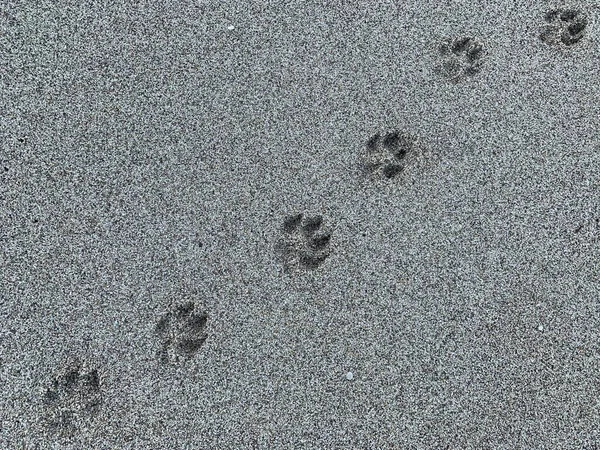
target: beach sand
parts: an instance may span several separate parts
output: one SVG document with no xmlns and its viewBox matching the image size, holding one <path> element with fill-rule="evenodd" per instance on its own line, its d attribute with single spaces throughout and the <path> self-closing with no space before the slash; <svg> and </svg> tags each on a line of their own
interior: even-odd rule
<svg viewBox="0 0 600 450">
<path fill-rule="evenodd" d="M 151 1 L 97 2 L 12 0 L 0 7 L 0 412 L 0 449 L 600 449 L 600 114 L 600 8 L 589 0 L 570 5 L 528 1 L 289 1 L 283 2 Z"/>
</svg>

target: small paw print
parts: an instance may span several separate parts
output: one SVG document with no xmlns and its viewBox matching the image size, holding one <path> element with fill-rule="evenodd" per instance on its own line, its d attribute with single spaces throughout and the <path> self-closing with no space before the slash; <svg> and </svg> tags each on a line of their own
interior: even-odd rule
<svg viewBox="0 0 600 450">
<path fill-rule="evenodd" d="M 586 16 L 580 11 L 573 9 L 563 9 L 559 8 L 548 11 L 545 16 L 546 25 L 542 29 L 540 35 L 540 39 L 549 44 L 562 45 L 569 47 L 577 43 L 583 38 L 588 22 Z"/>
<path fill-rule="evenodd" d="M 196 305 L 192 302 L 188 302 L 176 307 L 175 310 L 164 315 L 158 322 L 155 328 L 155 331 L 159 338 L 161 343 L 159 354 L 160 359 L 163 363 L 174 362 L 178 362 L 182 360 L 188 360 L 195 356 L 203 345 L 207 338 L 206 327 L 208 316 L 207 312 L 194 312 Z"/>
<path fill-rule="evenodd" d="M 474 75 L 480 71 L 481 67 L 483 52 L 483 45 L 478 41 L 470 37 L 461 37 L 453 39 L 448 39 L 441 43 L 438 50 L 441 59 L 441 63 L 436 70 L 446 78 L 454 82 L 458 82 Z"/>
<path fill-rule="evenodd" d="M 302 213 L 290 216 L 285 219 L 283 224 L 282 235 L 276 245 L 276 250 L 286 270 L 294 268 L 300 268 L 312 270 L 318 268 L 327 258 L 330 254 L 330 249 L 331 233 L 322 230 L 323 218 L 320 216 L 304 217 Z"/>
<path fill-rule="evenodd" d="M 392 179 L 396 177 L 404 170 L 406 156 L 412 152 L 415 146 L 415 139 L 408 135 L 397 131 L 393 131 L 382 135 L 378 133 L 372 136 L 367 142 L 362 158 L 364 168 L 369 172 L 378 176 L 388 179 Z"/>
<path fill-rule="evenodd" d="M 67 366 L 64 370 L 54 376 L 50 386 L 46 390 L 43 399 L 47 414 L 46 421 L 50 428 L 60 433 L 71 433 L 81 426 L 87 423 L 96 416 L 99 411 L 102 400 L 99 375 L 97 369 L 87 368 L 82 362 L 74 361 Z"/>
</svg>

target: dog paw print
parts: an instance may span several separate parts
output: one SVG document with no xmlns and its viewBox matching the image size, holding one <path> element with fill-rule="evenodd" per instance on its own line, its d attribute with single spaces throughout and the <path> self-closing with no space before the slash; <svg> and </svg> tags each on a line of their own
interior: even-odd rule
<svg viewBox="0 0 600 450">
<path fill-rule="evenodd" d="M 588 22 L 586 16 L 581 12 L 575 9 L 563 9 L 559 8 L 548 11 L 545 16 L 546 25 L 542 29 L 540 35 L 540 39 L 548 44 L 563 45 L 569 47 L 577 43 L 583 38 Z"/>
<path fill-rule="evenodd" d="M 286 269 L 299 268 L 312 270 L 318 268 L 327 258 L 330 254 L 330 249 L 331 233 L 323 230 L 323 219 L 321 215 L 306 217 L 302 213 L 286 217 L 282 228 L 282 235 L 277 244 L 276 249 L 283 264 Z"/>
<path fill-rule="evenodd" d="M 159 353 L 160 360 L 164 363 L 173 362 L 192 359 L 199 351 L 207 339 L 206 326 L 208 318 L 208 314 L 203 311 L 197 311 L 195 304 L 191 301 L 178 306 L 172 311 L 164 315 L 157 323 L 155 330 L 161 342 Z"/>
<path fill-rule="evenodd" d="M 69 433 L 91 421 L 98 414 L 102 401 L 101 384 L 98 369 L 87 368 L 82 362 L 76 361 L 70 364 L 61 372 L 54 376 L 50 386 L 46 389 L 43 400 L 47 411 L 47 423 L 50 428 L 61 433 Z"/>
<path fill-rule="evenodd" d="M 387 179 L 392 179 L 398 176 L 404 169 L 407 157 L 413 150 L 415 146 L 415 140 L 412 136 L 397 131 L 393 131 L 382 135 L 378 133 L 372 136 L 367 143 L 362 158 L 363 166 L 368 172 Z"/>
<path fill-rule="evenodd" d="M 478 73 L 481 68 L 483 52 L 483 45 L 478 41 L 471 37 L 458 37 L 460 38 L 448 39 L 441 43 L 438 50 L 441 59 L 441 63 L 438 68 L 438 72 L 446 78 L 454 82 L 461 81 Z"/>
</svg>

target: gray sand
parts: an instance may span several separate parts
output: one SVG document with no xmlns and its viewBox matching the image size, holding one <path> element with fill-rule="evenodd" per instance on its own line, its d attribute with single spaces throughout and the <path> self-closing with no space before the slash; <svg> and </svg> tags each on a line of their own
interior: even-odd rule
<svg viewBox="0 0 600 450">
<path fill-rule="evenodd" d="M 126 1 L 109 9 L 80 2 L 14 0 L 0 5 L 0 449 L 29 449 L 318 449 L 600 449 L 600 114 L 600 9 L 591 1 L 575 4 L 588 20 L 582 39 L 571 46 L 539 39 L 546 12 L 559 4 L 529 1 L 308 2 Z M 286 269 L 277 248 L 286 216 L 320 216 L 331 237 L 325 260 L 312 270 L 298 263 Z M 397 130 L 416 139 L 398 176 L 388 180 L 364 170 L 360 155 L 370 137 Z M 444 39 L 469 36 L 484 47 L 472 75 L 463 54 L 454 70 L 439 48 Z M 187 338 L 187 354 L 177 347 Z M 180 309 L 192 301 L 194 311 Z"/>
</svg>

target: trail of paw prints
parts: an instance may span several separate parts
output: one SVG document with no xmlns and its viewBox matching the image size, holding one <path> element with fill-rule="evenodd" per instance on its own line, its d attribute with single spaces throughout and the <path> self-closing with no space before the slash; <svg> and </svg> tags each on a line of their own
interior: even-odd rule
<svg viewBox="0 0 600 450">
<path fill-rule="evenodd" d="M 282 233 L 275 247 L 276 252 L 286 271 L 297 269 L 313 270 L 321 266 L 330 255 L 331 251 L 330 247 L 332 234 L 328 231 L 324 230 L 323 223 L 323 217 L 319 215 L 306 217 L 301 213 L 285 217 L 282 228 Z"/>
<path fill-rule="evenodd" d="M 102 403 L 101 380 L 97 369 L 88 367 L 79 361 L 69 363 L 66 368 L 54 376 L 43 397 L 46 423 L 49 429 L 61 435 L 71 435 L 82 427 L 90 424 L 99 412 Z"/>
<path fill-rule="evenodd" d="M 440 63 L 435 70 L 445 78 L 456 83 L 467 79 L 477 74 L 481 69 L 484 52 L 483 44 L 477 40 L 471 37 L 460 37 L 452 39 L 447 39 L 441 43 L 438 49 Z"/>
<path fill-rule="evenodd" d="M 162 363 L 176 363 L 191 359 L 198 353 L 208 337 L 206 330 L 208 315 L 206 312 L 198 310 L 193 302 L 188 302 L 178 306 L 173 310 L 162 316 L 155 327 L 155 331 L 160 341 L 159 358 Z"/>
<path fill-rule="evenodd" d="M 382 135 L 378 133 L 372 136 L 367 142 L 361 157 L 363 167 L 370 173 L 382 178 L 389 179 L 394 179 L 404 170 L 407 157 L 415 150 L 415 138 L 407 134 L 396 131 L 392 131 Z"/>
<path fill-rule="evenodd" d="M 576 9 L 566 8 L 557 8 L 548 11 L 545 15 L 545 19 L 546 25 L 542 27 L 540 34 L 540 39 L 547 44 L 560 45 L 570 47 L 580 42 L 584 35 L 588 24 L 588 20 L 585 14 Z"/>
</svg>

